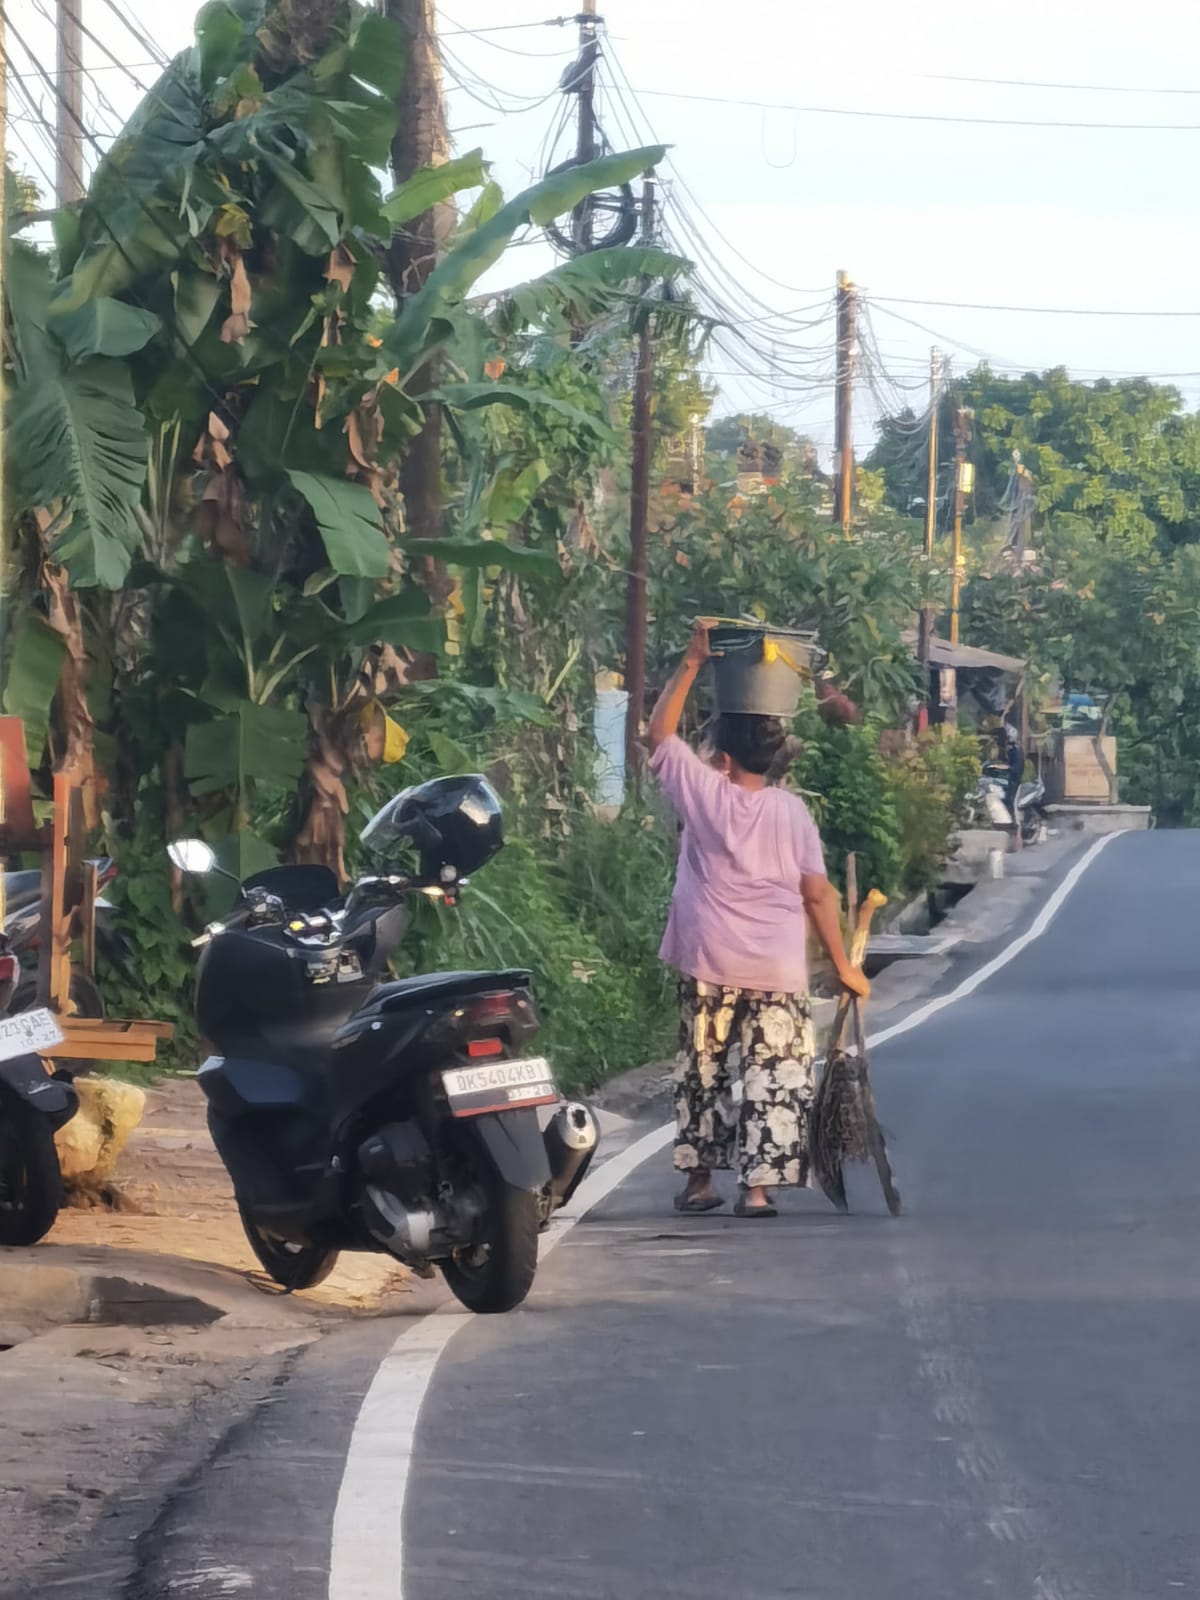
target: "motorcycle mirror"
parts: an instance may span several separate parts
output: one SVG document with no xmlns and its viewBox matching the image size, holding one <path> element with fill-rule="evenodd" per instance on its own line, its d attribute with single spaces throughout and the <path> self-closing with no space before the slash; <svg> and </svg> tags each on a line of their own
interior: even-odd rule
<svg viewBox="0 0 1200 1600">
<path fill-rule="evenodd" d="M 207 843 L 198 839 L 185 839 L 172 842 L 168 845 L 167 852 L 172 865 L 182 872 L 192 875 L 205 876 L 217 867 L 216 853 Z"/>
</svg>

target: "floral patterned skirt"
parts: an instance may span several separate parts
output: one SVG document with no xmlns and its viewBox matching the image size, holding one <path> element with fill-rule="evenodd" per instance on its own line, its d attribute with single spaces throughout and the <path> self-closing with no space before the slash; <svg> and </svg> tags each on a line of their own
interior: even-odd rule
<svg viewBox="0 0 1200 1600">
<path fill-rule="evenodd" d="M 674 1163 L 679 1170 L 728 1169 L 737 1166 L 740 1182 L 747 1186 L 804 1186 L 809 1172 L 808 1114 L 814 1095 L 814 1035 L 811 1004 L 807 996 L 780 993 L 762 994 L 717 986 L 689 978 L 681 981 L 681 1046 L 675 1074 L 677 1126 Z M 739 1109 L 733 1098 L 733 1071 L 740 1066 L 744 1095 Z"/>
</svg>

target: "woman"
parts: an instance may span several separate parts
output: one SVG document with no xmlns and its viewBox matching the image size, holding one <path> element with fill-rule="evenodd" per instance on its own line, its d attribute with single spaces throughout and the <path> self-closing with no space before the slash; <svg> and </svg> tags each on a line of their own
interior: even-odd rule
<svg viewBox="0 0 1200 1600">
<path fill-rule="evenodd" d="M 713 1188 L 712 1172 L 737 1166 L 740 1186 L 735 1212 L 739 1217 L 773 1218 L 772 1187 L 805 1185 L 809 1166 L 807 1112 L 813 1096 L 814 1039 L 807 978 L 806 929 L 810 922 L 828 953 L 842 985 L 864 998 L 870 993 L 864 974 L 849 963 L 841 938 L 839 897 L 826 878 L 819 834 L 801 798 L 766 782 L 789 736 L 780 719 L 746 714 L 718 716 L 713 731 L 715 762 L 709 766 L 676 736 L 683 708 L 700 669 L 711 656 L 707 623 L 700 623 L 681 665 L 657 702 L 649 727 L 653 769 L 684 823 L 676 881 L 661 957 L 681 974 L 681 1055 L 677 1071 L 675 1167 L 687 1173 L 686 1187 L 674 1203 L 679 1212 L 704 1213 L 725 1203 Z M 734 1105 L 729 1056 L 738 1047 L 744 1091 L 740 1111 Z"/>
</svg>

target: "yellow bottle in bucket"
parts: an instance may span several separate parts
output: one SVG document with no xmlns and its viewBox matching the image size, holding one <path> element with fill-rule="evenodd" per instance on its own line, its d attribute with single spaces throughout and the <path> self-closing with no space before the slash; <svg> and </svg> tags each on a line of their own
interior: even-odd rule
<svg viewBox="0 0 1200 1600">
<path fill-rule="evenodd" d="M 757 714 L 789 719 L 796 713 L 803 683 L 813 677 L 818 651 L 813 633 L 774 627 L 764 623 L 721 620 L 711 627 L 709 637 L 714 656 L 713 665 L 714 698 L 718 714 Z"/>
</svg>

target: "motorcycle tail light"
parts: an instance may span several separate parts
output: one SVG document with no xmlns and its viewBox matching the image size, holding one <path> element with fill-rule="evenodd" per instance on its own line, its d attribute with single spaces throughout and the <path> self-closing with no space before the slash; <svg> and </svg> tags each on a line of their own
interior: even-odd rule
<svg viewBox="0 0 1200 1600">
<path fill-rule="evenodd" d="M 11 955 L 0 955 L 0 984 L 15 982 L 18 975 L 19 966 L 17 958 Z"/>
<path fill-rule="evenodd" d="M 486 1023 L 511 1017 L 518 1007 L 518 998 L 512 991 L 503 993 L 485 996 L 469 1003 L 464 1009 L 463 1016 L 466 1023 L 477 1026 Z"/>
</svg>

